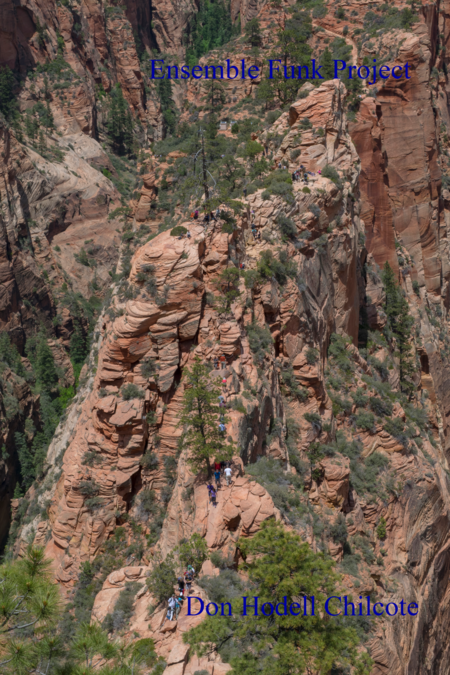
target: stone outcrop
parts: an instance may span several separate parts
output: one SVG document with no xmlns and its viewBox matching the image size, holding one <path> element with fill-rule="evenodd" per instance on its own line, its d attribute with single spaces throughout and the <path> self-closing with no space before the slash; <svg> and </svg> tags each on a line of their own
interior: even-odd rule
<svg viewBox="0 0 450 675">
<path fill-rule="evenodd" d="M 450 193 L 445 188 L 445 127 L 449 124 L 445 45 L 448 40 L 448 7 L 425 6 L 411 32 L 401 29 L 377 35 L 382 58 L 409 65 L 411 77 L 363 88 L 355 120 L 348 125 L 344 111 L 347 93 L 341 81 L 331 80 L 315 88 L 304 84 L 301 97 L 269 127 L 250 137 L 262 144 L 272 172 L 285 167 L 291 175 L 302 165 L 309 173 L 307 182 L 294 181 L 288 197 L 261 188 L 246 196 L 233 233 L 222 230 L 222 220 L 205 227 L 175 215 L 191 236 L 172 237 L 169 230 L 155 235 L 163 219 L 150 220 L 166 170 L 183 154 L 177 150 L 160 159 L 144 152 L 126 232 L 139 241 L 143 222 L 153 235 L 136 249 L 128 278 L 115 284 L 109 306 L 96 327 L 90 361 L 84 372 L 89 377 L 57 431 L 47 456 L 45 487 L 33 486 L 27 497 L 49 513 L 48 521 L 35 514 L 21 530 L 15 549 L 18 555 L 32 538 L 54 561 L 55 577 L 69 597 L 77 588 L 81 564 L 102 555 L 119 525 L 130 543 L 136 535 L 128 521 L 139 523 L 142 536 L 152 538 L 139 560 L 120 561 L 96 597 L 91 618 L 102 623 L 128 582 L 139 584 L 126 636 L 151 637 L 166 663 L 165 675 L 193 675 L 197 670 L 219 675 L 231 669 L 217 655 L 195 658 L 182 635 L 202 619 L 186 615 L 186 604 L 176 621 L 165 621 L 166 608 L 155 604 L 145 582 L 155 565 L 195 532 L 205 539 L 209 552 L 220 553 L 236 568 L 239 562 L 238 539 L 253 536 L 267 519 L 278 518 L 317 550 L 327 550 L 340 567 L 344 592 L 419 603 L 418 618 L 400 617 L 376 624 L 367 643 L 374 662 L 372 675 L 423 675 L 446 670 L 448 659 L 449 496 L 447 473 L 450 443 L 448 342 Z M 49 93 L 48 102 L 58 133 L 47 134 L 43 154 L 20 142 L 14 132 L 2 125 L 0 273 L 0 325 L 21 349 L 38 322 L 25 301 L 35 304 L 39 320 L 51 329 L 57 311 L 53 290 L 70 278 L 72 289 L 88 297 L 94 282 L 106 290 L 119 255 L 118 220 L 108 220 L 120 197 L 108 177 L 116 171 L 100 143 L 109 111 L 95 96 L 95 85 L 109 92 L 119 82 L 145 139 L 162 137 L 162 121 L 156 95 L 147 87 L 135 40 L 145 48 L 184 58 L 182 36 L 196 7 L 188 1 L 181 5 L 128 1 L 125 8 L 104 8 L 92 0 L 81 5 L 78 20 L 70 7 L 31 3 L 25 8 L 3 3 L 0 14 L 0 64 L 17 65 L 24 75 L 28 66 L 55 57 L 59 48 L 71 69 L 65 90 Z M 238 446 L 231 487 L 221 485 L 215 507 L 209 501 L 203 474 L 193 474 L 179 424 L 186 372 L 196 356 L 211 366 L 210 380 L 220 382 L 228 420 L 226 432 Z M 397 276 L 414 320 L 410 340 L 416 366 L 410 399 L 401 398 L 398 345 L 390 339 L 381 269 L 387 260 Z M 226 311 L 218 311 L 218 274 L 232 265 L 253 274 L 260 270 L 261 253 L 284 261 L 285 280 L 268 273 L 252 286 L 240 279 L 238 297 Z M 273 19 L 281 26 L 287 15 L 253 1 L 232 3 L 230 12 L 244 24 L 259 13 L 263 27 L 262 49 L 269 49 L 275 33 Z M 317 20 L 314 41 L 343 35 L 357 60 L 372 55 L 369 41 L 346 36 L 346 22 L 330 14 Z M 70 386 L 74 377 L 66 353 L 74 321 L 67 309 L 48 343 Z M 39 401 L 26 384 L 6 371 L 2 375 L 30 420 L 38 418 Z M 201 82 L 173 88 L 177 103 L 188 102 L 179 118 L 193 124 L 191 105 L 203 96 Z M 259 80 L 226 84 L 226 110 L 259 87 Z M 36 75 L 36 92 L 26 80 L 20 95 L 21 110 L 31 110 L 45 88 L 43 73 Z M 263 457 L 272 460 L 282 476 L 277 484 L 252 465 Z M 139 500 L 149 492 L 163 524 L 154 538 L 154 512 L 143 514 Z M 10 498 L 17 468 L 7 457 L 0 465 L 9 486 L 0 496 Z M 363 28 L 368 6 L 354 3 L 344 10 Z M 258 349 L 254 326 L 271 334 L 264 349 Z M 3 436 L 7 449 L 18 426 L 13 418 Z M 203 564 L 202 575 L 221 575 L 210 559 Z M 280 218 L 289 219 L 292 235 L 280 235 Z M 335 355 L 329 348 L 331 336 L 345 338 Z M 205 591 L 195 583 L 193 594 L 207 601 Z M 43 41 L 37 31 L 37 19 L 47 32 Z M 373 413 L 383 397 L 388 410 Z M 91 265 L 80 262 L 84 247 Z M 22 504 L 13 500 L 13 519 Z M 241 44 L 243 58 L 251 46 Z M 223 355 L 219 371 L 213 363 Z"/>
</svg>

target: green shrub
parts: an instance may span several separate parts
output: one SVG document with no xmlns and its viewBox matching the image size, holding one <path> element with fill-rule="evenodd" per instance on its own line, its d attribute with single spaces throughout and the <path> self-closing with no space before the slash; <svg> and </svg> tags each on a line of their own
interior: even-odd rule
<svg viewBox="0 0 450 675">
<path fill-rule="evenodd" d="M 373 550 L 370 545 L 367 539 L 364 536 L 356 535 L 353 540 L 354 545 L 360 549 L 367 564 L 372 565 L 375 561 L 375 556 Z"/>
<path fill-rule="evenodd" d="M 303 416 L 306 421 L 310 423 L 312 427 L 320 431 L 322 427 L 322 420 L 321 416 L 317 413 L 305 413 Z"/>
<path fill-rule="evenodd" d="M 141 584 L 134 582 L 126 582 L 124 588 L 122 589 L 116 602 L 112 613 L 107 614 L 103 622 L 102 626 L 108 633 L 120 630 L 127 626 L 133 613 L 135 599 L 137 592 L 141 589 Z"/>
<path fill-rule="evenodd" d="M 328 178 L 334 183 L 337 185 L 340 185 L 340 178 L 338 173 L 336 169 L 331 165 L 327 164 L 322 170 L 321 175 Z"/>
<path fill-rule="evenodd" d="M 156 470 L 159 465 L 159 461 L 157 456 L 153 451 L 147 450 L 145 454 L 140 458 L 140 464 L 144 469 L 149 470 Z"/>
<path fill-rule="evenodd" d="M 230 558 L 225 558 L 220 551 L 212 551 L 210 554 L 210 560 L 213 566 L 222 570 L 224 570 L 233 565 L 233 560 Z"/>
<path fill-rule="evenodd" d="M 147 413 L 146 418 L 147 423 L 149 426 L 153 426 L 157 424 L 158 418 L 156 411 L 152 410 Z"/>
<path fill-rule="evenodd" d="M 360 387 L 358 387 L 356 391 L 351 393 L 351 396 L 355 405 L 356 406 L 361 408 L 366 406 L 368 402 L 369 398 L 364 394 L 364 390 Z"/>
<path fill-rule="evenodd" d="M 359 575 L 358 563 L 361 561 L 361 556 L 358 554 L 345 554 L 339 566 L 342 573 L 347 574 L 354 577 L 358 577 Z"/>
<path fill-rule="evenodd" d="M 83 454 L 82 464 L 92 467 L 102 464 L 103 460 L 102 455 L 96 452 L 97 451 L 92 451 L 88 450 Z"/>
<path fill-rule="evenodd" d="M 121 391 L 121 395 L 124 401 L 128 401 L 137 398 L 142 400 L 145 396 L 145 392 L 141 388 L 136 385 L 132 383 L 128 383 L 122 387 Z"/>
<path fill-rule="evenodd" d="M 186 227 L 179 225 L 178 225 L 171 230 L 170 235 L 174 237 L 178 237 L 186 234 L 188 230 L 187 229 Z"/>
<path fill-rule="evenodd" d="M 140 364 L 141 368 L 141 373 L 143 378 L 148 379 L 155 375 L 157 369 L 157 365 L 155 360 L 151 358 L 148 358 L 140 362 L 142 363 Z"/>
<path fill-rule="evenodd" d="M 295 224 L 292 219 L 285 216 L 286 215 L 281 215 L 277 217 L 277 222 L 280 227 L 280 230 L 283 235 L 289 238 L 294 238 L 297 234 L 297 229 Z"/>
<path fill-rule="evenodd" d="M 255 322 L 247 326 L 247 332 L 250 348 L 253 353 L 258 364 L 262 364 L 266 355 L 270 352 L 271 347 L 273 343 L 273 338 L 267 325 L 261 326 Z"/>
<path fill-rule="evenodd" d="M 328 351 L 328 353 L 331 363 L 335 366 L 348 378 L 354 372 L 355 366 L 350 354 L 347 349 L 347 345 L 351 344 L 351 338 L 342 336 L 335 333 L 332 333 L 330 340 L 330 345 Z"/>
<path fill-rule="evenodd" d="M 368 431 L 373 431 L 375 426 L 375 419 L 373 414 L 367 411 L 363 410 L 358 413 L 355 421 L 358 428 Z"/>
<path fill-rule="evenodd" d="M 307 352 L 306 353 L 306 360 L 309 365 L 314 365 L 317 363 L 319 356 L 318 350 L 314 348 L 308 348 Z"/>
<path fill-rule="evenodd" d="M 383 416 L 388 416 L 392 414 L 393 408 L 391 401 L 375 396 L 369 399 L 369 404 L 371 409 L 376 415 Z"/>
<path fill-rule="evenodd" d="M 298 495 L 289 493 L 289 485 L 295 485 L 300 488 L 301 480 L 299 477 L 284 472 L 280 463 L 272 458 L 268 457 L 260 457 L 257 462 L 246 467 L 246 472 L 250 475 L 268 491 L 272 498 L 276 507 L 286 516 L 293 508 L 299 505 Z"/>
<path fill-rule="evenodd" d="M 334 543 L 338 543 L 345 544 L 347 540 L 348 536 L 348 532 L 347 527 L 345 516 L 340 512 L 335 522 L 328 528 L 328 532 L 329 536 L 333 539 Z"/>
<path fill-rule="evenodd" d="M 238 597 L 242 597 L 244 586 L 242 581 L 237 573 L 233 570 L 226 569 L 221 571 L 219 575 L 214 577 L 203 576 L 198 583 L 206 592 L 211 601 L 216 603 L 229 602 L 233 599 Z"/>
<path fill-rule="evenodd" d="M 174 587 L 176 583 L 175 566 L 173 555 L 169 554 L 164 560 L 158 560 L 150 574 L 146 582 L 151 594 L 152 594 L 159 603 L 166 601 L 174 593 Z"/>
<path fill-rule="evenodd" d="M 281 285 L 283 285 L 287 282 L 288 278 L 294 278 L 297 274 L 298 270 L 295 262 L 289 258 L 286 251 L 280 251 L 278 259 L 274 257 L 272 250 L 266 250 L 261 253 L 260 258 L 257 264 L 257 272 L 260 278 L 269 280 L 273 278 Z"/>
<path fill-rule="evenodd" d="M 378 539 L 383 540 L 386 538 L 387 534 L 386 525 L 386 521 L 384 517 L 381 517 L 379 523 L 377 527 L 377 535 Z"/>
<path fill-rule="evenodd" d="M 189 539 L 178 546 L 175 550 L 178 556 L 180 562 L 185 568 L 191 564 L 198 573 L 203 564 L 209 558 L 208 548 L 204 539 L 197 533 L 193 533 Z"/>
<path fill-rule="evenodd" d="M 289 393 L 292 397 L 297 398 L 299 401 L 304 402 L 309 398 L 308 390 L 304 387 L 299 386 L 294 373 L 292 366 L 289 366 L 282 369 L 280 373 L 283 385 L 288 389 Z"/>
</svg>

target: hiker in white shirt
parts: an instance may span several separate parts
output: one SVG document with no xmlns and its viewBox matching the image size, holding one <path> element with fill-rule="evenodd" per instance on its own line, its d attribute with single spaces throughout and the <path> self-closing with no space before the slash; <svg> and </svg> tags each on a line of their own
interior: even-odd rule
<svg viewBox="0 0 450 675">
<path fill-rule="evenodd" d="M 228 465 L 224 470 L 225 477 L 227 486 L 229 486 L 231 481 L 232 471 L 232 470 Z"/>
<path fill-rule="evenodd" d="M 174 595 L 169 598 L 168 605 L 168 609 L 167 618 L 170 622 L 171 621 L 173 620 L 173 616 L 177 603 L 175 596 L 176 595 Z"/>
</svg>

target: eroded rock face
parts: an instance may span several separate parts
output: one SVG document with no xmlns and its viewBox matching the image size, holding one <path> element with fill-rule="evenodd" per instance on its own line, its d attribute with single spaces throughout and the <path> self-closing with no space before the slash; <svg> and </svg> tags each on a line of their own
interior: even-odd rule
<svg viewBox="0 0 450 675">
<path fill-rule="evenodd" d="M 431 57 L 429 36 L 425 26 L 421 26 L 415 35 L 410 35 L 401 45 L 396 62 L 402 64 L 409 63 L 411 79 L 388 80 L 374 99 L 368 98 L 363 101 L 357 122 L 351 126 L 351 134 L 361 160 L 362 217 L 366 225 L 367 249 L 381 266 L 387 259 L 393 269 L 399 270 L 394 244 L 395 236 L 404 245 L 413 261 L 411 275 L 430 293 L 441 294 L 441 274 L 447 275 L 448 264 L 447 259 L 440 263 L 438 196 L 441 174 L 437 161 L 438 157 L 436 129 L 428 77 Z"/>
<path fill-rule="evenodd" d="M 336 561 L 344 560 L 343 542 L 329 534 L 327 526 L 345 523 L 348 535 L 371 549 L 358 578 L 345 574 L 344 589 L 356 594 L 376 592 L 380 597 L 419 603 L 419 616 L 382 623 L 369 642 L 375 674 L 435 673 L 447 667 L 446 626 L 448 619 L 448 507 L 450 503 L 445 469 L 450 445 L 448 421 L 448 369 L 433 308 L 448 306 L 448 192 L 439 205 L 440 178 L 436 127 L 428 74 L 436 52 L 434 41 L 435 16 L 431 10 L 413 35 L 395 33 L 399 48 L 398 63 L 410 63 L 411 80 L 388 81 L 375 97 L 364 97 L 350 136 L 342 106 L 347 92 L 340 81 L 327 82 L 298 101 L 256 140 L 271 150 L 272 134 L 284 136 L 272 159 L 292 173 L 302 164 L 312 174 L 306 183 L 294 182 L 291 200 L 260 190 L 248 196 L 234 234 L 223 233 L 220 221 L 206 229 L 186 222 L 191 238 L 176 238 L 164 231 L 135 252 L 126 293 L 116 292 L 111 306 L 117 317 L 101 319 L 98 362 L 89 364 L 93 388 L 77 401 L 79 415 L 58 450 L 64 452 L 61 478 L 51 493 L 50 522 L 37 519 L 21 534 L 18 551 L 32 532 L 55 561 L 55 576 L 68 593 L 77 583 L 80 564 L 97 556 L 126 513 L 139 519 L 137 502 L 141 491 L 150 487 L 166 514 L 159 543 L 146 550 L 141 565 L 133 562 L 109 575 L 94 603 L 93 619 L 101 621 L 111 612 L 127 580 L 140 583 L 128 635 L 150 636 L 167 663 L 166 675 L 191 675 L 202 668 L 215 675 L 228 671 L 226 663 L 191 657 L 181 635 L 199 620 L 182 612 L 176 622 L 164 622 L 165 608 L 147 616 L 152 599 L 144 583 L 155 562 L 196 531 L 204 538 L 210 551 L 219 551 L 237 560 L 237 538 L 254 535 L 265 520 L 284 517 L 265 488 L 250 477 L 247 467 L 264 454 L 277 460 L 287 475 L 294 474 L 286 447 L 288 416 L 298 423 L 297 451 L 306 463 L 315 443 L 330 444 L 339 430 L 350 443 L 357 438 L 361 458 L 382 461 L 393 478 L 384 498 L 374 498 L 355 487 L 353 459 L 338 452 L 310 462 L 303 478 L 309 506 L 324 525 L 321 535 L 307 518 L 295 527 L 316 551 L 325 544 Z M 36 192 L 42 199 L 39 226 L 48 240 L 42 258 L 59 262 L 76 279 L 77 268 L 68 251 L 89 222 L 98 243 L 111 251 L 117 246 L 106 219 L 115 194 L 109 182 L 89 170 L 107 161 L 96 141 L 82 142 L 80 133 L 93 134 L 97 123 L 92 111 L 89 86 L 74 83 L 78 99 L 71 116 L 52 102 L 52 109 L 68 149 L 64 165 L 56 172 L 42 160 L 39 166 L 46 176 L 33 174 L 30 164 L 37 159 L 5 132 L 4 145 L 32 185 L 31 206 Z M 384 381 L 398 391 L 400 366 L 385 344 L 369 343 L 365 357 L 356 348 L 363 312 L 365 330 L 377 331 L 387 325 L 380 269 L 387 260 L 399 275 L 415 322 L 411 338 L 422 370 L 414 379 L 428 421 L 431 437 L 421 441 L 419 428 L 412 428 L 408 442 L 381 418 L 355 431 L 357 408 L 351 395 L 376 396 L 369 382 L 392 356 Z M 216 508 L 209 502 L 204 479 L 192 474 L 185 448 L 179 448 L 183 374 L 195 355 L 212 364 L 223 353 L 226 367 L 210 375 L 220 379 L 230 421 L 226 431 L 237 443 L 240 456 L 233 459 L 233 486 L 220 488 Z M 157 109 L 146 99 L 139 66 L 130 33 L 151 10 L 137 3 L 127 5 L 127 21 L 117 13 L 104 22 L 101 8 L 94 1 L 83 6 L 83 18 L 91 35 L 82 55 L 92 59 L 93 78 L 109 90 L 117 78 L 137 117 L 157 119 Z M 282 246 L 297 272 L 282 282 L 268 277 L 251 291 L 241 282 L 241 297 L 224 316 L 205 297 L 216 292 L 217 275 L 234 261 L 254 271 L 263 252 L 277 253 Z M 36 285 L 36 266 L 25 251 L 16 251 L 13 265 L 5 245 L 1 251 L 8 332 L 20 336 L 26 322 L 19 312 L 22 288 Z M 181 35 L 192 7 L 174 15 L 169 5 L 151 7 L 155 30 L 141 35 L 146 46 L 161 40 L 169 53 L 180 55 Z M 342 358 L 349 360 L 353 382 L 330 385 L 328 349 L 332 333 L 352 338 Z M 75 72 L 80 72 L 80 51 L 72 42 L 73 17 L 66 7 L 56 8 L 67 57 Z M 159 186 L 155 168 L 147 167 L 134 217 L 144 223 Z M 269 329 L 273 342 L 262 356 L 251 351 L 251 325 Z M 178 459 L 175 483 L 169 502 L 164 458 Z M 290 219 L 297 232 L 290 242 L 279 238 L 279 215 Z M 9 32 L 3 48 L 12 54 L 27 22 Z M 252 19 L 258 5 L 233 3 L 233 15 Z M 44 283 L 38 288 L 40 307 L 52 307 L 51 295 Z M 117 64 L 112 77 L 99 67 L 111 52 Z M 394 404 L 391 420 L 405 422 L 407 405 Z M 346 395 L 352 419 L 337 406 L 337 397 Z M 442 7 L 439 29 L 447 36 L 446 6 Z M 55 218 L 61 202 L 70 205 L 69 216 Z M 337 173 L 333 180 L 319 173 L 328 163 Z M 84 293 L 89 280 L 85 271 L 76 282 Z M 11 192 L 14 182 L 5 170 L 2 184 Z M 220 574 L 208 561 L 202 571 L 209 576 Z M 157 457 L 157 465 L 141 461 L 146 452 Z M 71 207 L 76 194 L 82 201 L 81 214 Z M 260 240 L 250 233 L 252 223 L 263 235 Z M 439 98 L 438 107 L 443 120 L 448 111 Z M 300 389 L 296 396 L 289 392 L 289 381 Z M 52 14 L 49 50 L 56 20 Z M 194 585 L 194 594 L 206 599 L 203 591 Z M 336 27 L 330 20 L 321 22 L 331 31 Z M 57 256 L 50 250 L 52 242 L 61 249 Z M 25 222 L 16 218 L 16 231 Z M 384 520 L 386 533 L 377 530 Z"/>
</svg>

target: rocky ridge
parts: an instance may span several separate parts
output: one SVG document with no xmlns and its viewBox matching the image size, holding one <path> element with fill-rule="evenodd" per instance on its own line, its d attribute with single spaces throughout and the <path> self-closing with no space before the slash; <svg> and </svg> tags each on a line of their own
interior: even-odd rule
<svg viewBox="0 0 450 675">
<path fill-rule="evenodd" d="M 140 566 L 133 561 L 109 574 L 95 602 L 92 619 L 101 620 L 111 611 L 126 580 L 144 582 L 158 553 L 164 556 L 192 532 L 200 532 L 211 550 L 236 555 L 237 536 L 251 536 L 266 518 L 276 517 L 297 530 L 317 550 L 325 545 L 344 573 L 344 589 L 419 602 L 419 618 L 379 623 L 367 643 L 375 663 L 372 674 L 445 672 L 448 568 L 447 389 L 447 322 L 448 297 L 447 192 L 441 189 L 442 143 L 447 116 L 444 78 L 433 91 L 428 72 L 444 57 L 436 55 L 436 26 L 446 36 L 445 7 L 432 10 L 400 46 L 397 60 L 412 63 L 412 80 L 392 82 L 362 100 L 356 120 L 348 124 L 343 111 L 346 93 L 343 84 L 331 80 L 293 104 L 257 141 L 271 150 L 273 133 L 284 136 L 271 159 L 292 172 L 301 163 L 316 174 L 306 185 L 293 183 L 291 204 L 279 195 L 263 195 L 263 189 L 247 196 L 234 234 L 223 232 L 221 220 L 204 231 L 200 224 L 184 222 L 192 238 L 177 239 L 164 232 L 135 251 L 129 278 L 128 301 L 114 295 L 112 316 L 104 315 L 97 329 L 101 345 L 88 387 L 81 392 L 61 430 L 66 450 L 56 486 L 49 479 L 37 498 L 41 506 L 51 500 L 48 521 L 35 516 L 20 533 L 17 552 L 33 537 L 55 561 L 55 575 L 69 596 L 76 589 L 82 564 L 96 560 L 118 527 L 124 528 L 130 541 L 134 535 L 126 516 L 140 520 L 139 497 L 145 489 L 154 489 L 165 516 L 159 541 L 146 548 Z M 49 210 L 38 213 L 48 241 L 48 212 L 81 194 L 83 216 L 77 233 L 75 208 L 63 232 L 57 218 L 53 242 L 62 249 L 59 257 L 46 246 L 42 258 L 56 260 L 67 270 L 66 246 L 84 238 L 87 221 L 100 242 L 111 236 L 102 282 L 114 259 L 115 236 L 105 224 L 109 201 L 117 196 L 108 180 L 89 166 L 89 160 L 109 161 L 95 141 L 87 143 L 79 132 L 91 133 L 95 120 L 80 109 L 75 128 L 57 144 L 68 149 L 61 170 L 26 151 L 5 131 L 5 143 L 15 147 L 11 156 L 30 171 L 33 161 L 38 163 L 40 176 L 32 175 L 34 190 L 49 196 Z M 182 431 L 177 426 L 183 387 L 183 372 L 196 355 L 209 362 L 223 352 L 227 357 L 227 369 L 211 375 L 225 378 L 224 392 L 231 418 L 227 431 L 241 450 L 234 467 L 235 482 L 231 490 L 220 490 L 217 510 L 208 505 L 205 486 L 191 472 L 177 443 Z M 400 375 L 396 350 L 376 335 L 386 325 L 385 296 L 380 270 L 387 259 L 400 280 L 415 322 L 411 340 L 417 365 L 413 408 L 425 412 L 427 422 L 393 397 L 389 411 L 377 415 L 372 426 L 356 427 L 349 416 L 357 416 L 362 395 L 368 412 L 386 397 L 380 381 L 398 392 Z M 199 662 L 181 641 L 181 634 L 192 625 L 182 613 L 176 625 L 161 626 L 164 610 L 146 615 L 152 599 L 145 587 L 138 592 L 128 632 L 152 637 L 167 663 L 166 673 L 227 672 L 219 658 Z M 255 271 L 265 251 L 277 256 L 281 248 L 297 266 L 296 278 L 268 279 L 250 289 L 241 281 L 241 296 L 224 318 L 209 302 L 220 272 L 236 263 Z M 277 460 L 287 476 L 302 476 L 309 516 L 293 516 L 292 507 L 271 494 L 267 476 L 255 474 L 260 456 Z M 24 330 L 13 309 L 23 276 L 11 274 L 7 249 L 8 332 Z M 359 573 L 354 575 L 344 544 L 326 529 L 344 519 Z M 139 77 L 130 77 L 121 84 L 138 115 L 144 115 Z M 355 467 L 374 467 L 384 494 L 358 484 Z M 268 327 L 273 343 L 264 354 L 255 352 L 252 327 Z M 154 173 L 149 171 L 140 203 L 144 221 L 156 192 Z M 346 439 L 332 454 L 314 457 L 318 445 L 332 444 L 336 438 Z M 296 236 L 280 237 L 279 216 L 291 219 Z M 165 458 L 177 460 L 175 485 L 169 491 Z M 85 294 L 90 279 L 75 268 L 69 275 Z M 51 307 L 52 297 L 42 283 L 38 307 Z M 168 19 L 157 31 L 172 36 L 181 33 Z M 341 32 L 345 22 L 320 20 L 328 30 Z M 36 265 L 19 250 L 15 268 Z M 5 191 L 14 194 L 10 162 L 4 179 Z M 292 464 L 289 451 L 292 441 L 304 464 Z M 327 165 L 336 168 L 337 180 L 318 174 Z M 120 19 L 108 21 L 109 30 L 118 35 L 123 26 Z M 101 48 L 102 32 L 95 22 L 89 26 Z M 149 452 L 158 458 L 156 467 L 141 461 Z M 117 60 L 123 73 L 131 62 L 118 53 Z M 15 237 L 24 217 L 8 224 Z M 208 564 L 203 571 L 205 577 L 220 573 Z M 54 448 L 48 454 L 48 469 L 55 465 Z M 367 345 L 361 353 L 345 339 Z M 148 514 L 141 520 L 145 531 L 151 532 Z M 382 519 L 387 526 L 384 538 L 377 534 Z M 253 223 L 263 237 L 255 239 L 250 229 Z M 289 420 L 293 417 L 300 424 L 295 433 Z M 123 390 L 134 384 L 131 399 Z M 32 242 L 40 232 L 30 229 Z M 284 489 L 294 495 L 294 483 Z"/>
</svg>

